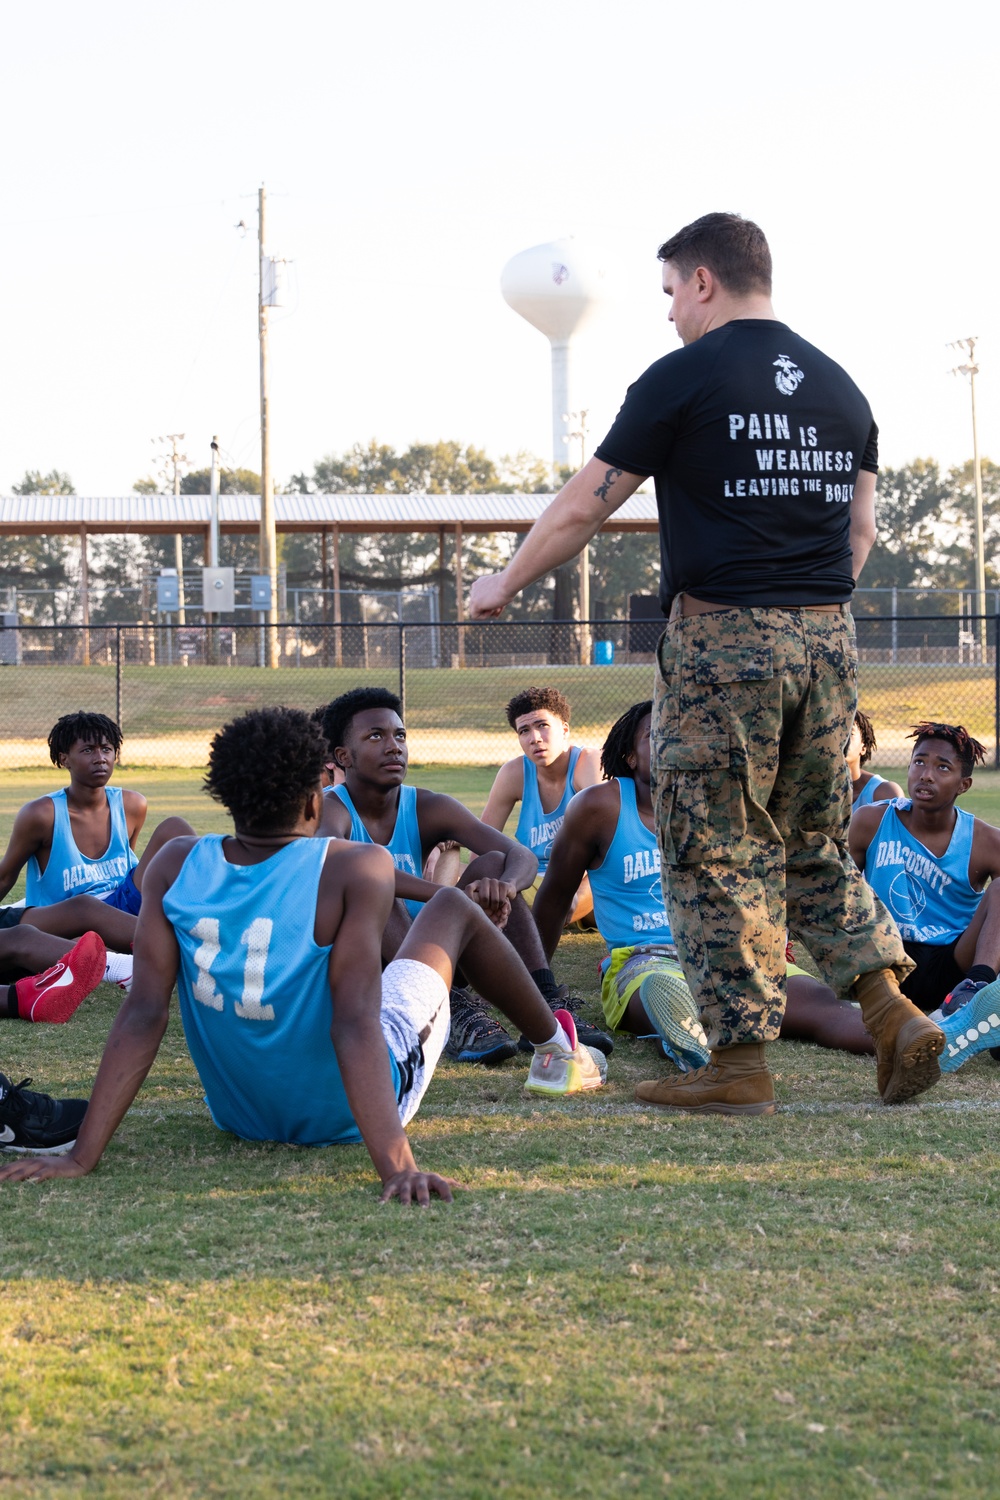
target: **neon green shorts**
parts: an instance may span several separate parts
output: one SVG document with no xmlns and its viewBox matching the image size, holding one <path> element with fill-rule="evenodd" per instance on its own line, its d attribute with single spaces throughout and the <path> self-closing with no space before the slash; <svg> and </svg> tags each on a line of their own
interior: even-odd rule
<svg viewBox="0 0 1000 1500">
<path fill-rule="evenodd" d="M 651 973 L 665 971 L 683 978 L 683 972 L 678 959 L 676 949 L 672 944 L 646 944 L 613 949 L 601 966 L 602 981 L 601 1002 L 606 1022 L 613 1029 L 617 1028 L 632 996 L 637 992 L 644 978 Z"/>
<path fill-rule="evenodd" d="M 605 1020 L 612 1029 L 617 1029 L 630 1000 L 640 987 L 644 978 L 652 972 L 665 972 L 684 979 L 684 974 L 673 944 L 639 945 L 614 949 L 601 965 L 602 984 L 601 1002 Z M 807 971 L 790 962 L 786 967 L 786 979 L 798 975 L 810 976 Z"/>
</svg>

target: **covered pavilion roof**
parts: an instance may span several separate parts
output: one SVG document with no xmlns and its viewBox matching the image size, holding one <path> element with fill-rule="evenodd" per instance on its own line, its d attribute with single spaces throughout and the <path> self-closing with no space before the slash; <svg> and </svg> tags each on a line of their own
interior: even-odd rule
<svg viewBox="0 0 1000 1500">
<path fill-rule="evenodd" d="M 278 532 L 316 532 L 334 528 L 341 533 L 412 532 L 460 529 L 464 532 L 527 532 L 553 497 L 549 494 L 466 494 L 339 493 L 333 494 L 276 494 L 273 501 Z M 0 497 L 0 535 L 162 533 L 208 533 L 210 521 L 209 495 L 129 495 L 110 497 L 32 494 Z M 226 533 L 255 532 L 260 524 L 260 497 L 255 495 L 223 494 L 219 498 L 220 529 Z M 637 493 L 609 517 L 604 530 L 628 532 L 655 532 L 658 528 L 655 497 Z"/>
</svg>

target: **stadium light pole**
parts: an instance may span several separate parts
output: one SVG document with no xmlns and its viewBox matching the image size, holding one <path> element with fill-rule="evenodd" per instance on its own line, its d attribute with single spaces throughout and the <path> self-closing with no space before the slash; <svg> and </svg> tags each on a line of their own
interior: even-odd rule
<svg viewBox="0 0 1000 1500">
<path fill-rule="evenodd" d="M 978 339 L 976 335 L 950 342 L 948 346 L 968 355 L 967 362 L 952 369 L 951 374 L 968 376 L 970 382 L 975 498 L 974 523 L 976 612 L 980 617 L 978 634 L 980 642 L 981 662 L 986 660 L 986 628 L 985 615 L 986 603 L 983 500 L 981 466 L 978 444 L 975 379 L 980 370 L 975 358 L 975 349 Z"/>
<path fill-rule="evenodd" d="M 263 183 L 259 190 L 259 292 L 258 323 L 260 354 L 261 483 L 259 563 L 261 573 L 269 578 L 271 590 L 270 608 L 262 615 L 265 625 L 264 660 L 268 667 L 278 666 L 277 651 L 277 549 L 270 439 L 269 399 L 268 309 L 271 297 L 265 285 L 266 190 Z"/>
<path fill-rule="evenodd" d="M 165 478 L 172 478 L 172 492 L 175 498 L 179 500 L 180 490 L 181 466 L 189 463 L 188 457 L 179 451 L 178 444 L 184 441 L 184 433 L 159 436 L 150 440 L 154 443 L 171 444 L 171 452 L 165 456 L 164 462 L 171 466 L 172 475 L 167 470 L 162 471 Z M 183 540 L 181 532 L 176 532 L 174 538 L 175 566 L 178 578 L 178 598 L 177 625 L 186 625 L 186 605 L 183 572 Z"/>
</svg>

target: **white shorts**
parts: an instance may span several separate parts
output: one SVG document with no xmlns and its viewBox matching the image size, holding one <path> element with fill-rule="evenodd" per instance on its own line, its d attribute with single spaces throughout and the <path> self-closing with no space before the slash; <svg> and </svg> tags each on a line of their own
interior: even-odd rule
<svg viewBox="0 0 1000 1500">
<path fill-rule="evenodd" d="M 434 969 L 415 960 L 397 959 L 389 963 L 382 976 L 381 1026 L 389 1048 L 398 1065 L 400 1073 L 398 1105 L 401 1122 L 405 1127 L 417 1112 L 449 1036 L 450 1026 L 450 993 L 443 979 Z"/>
</svg>

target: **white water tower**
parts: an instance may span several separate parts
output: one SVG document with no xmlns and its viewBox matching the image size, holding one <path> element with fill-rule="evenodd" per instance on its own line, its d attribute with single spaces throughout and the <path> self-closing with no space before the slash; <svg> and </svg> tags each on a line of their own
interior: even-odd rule
<svg viewBox="0 0 1000 1500">
<path fill-rule="evenodd" d="M 593 257 L 571 236 L 529 248 L 512 257 L 501 274 L 501 291 L 508 304 L 549 339 L 551 348 L 552 416 L 552 461 L 555 470 L 568 462 L 575 467 L 568 443 L 571 424 L 566 417 L 576 409 L 573 375 L 572 340 L 591 319 L 602 296 L 603 272 Z"/>
</svg>

